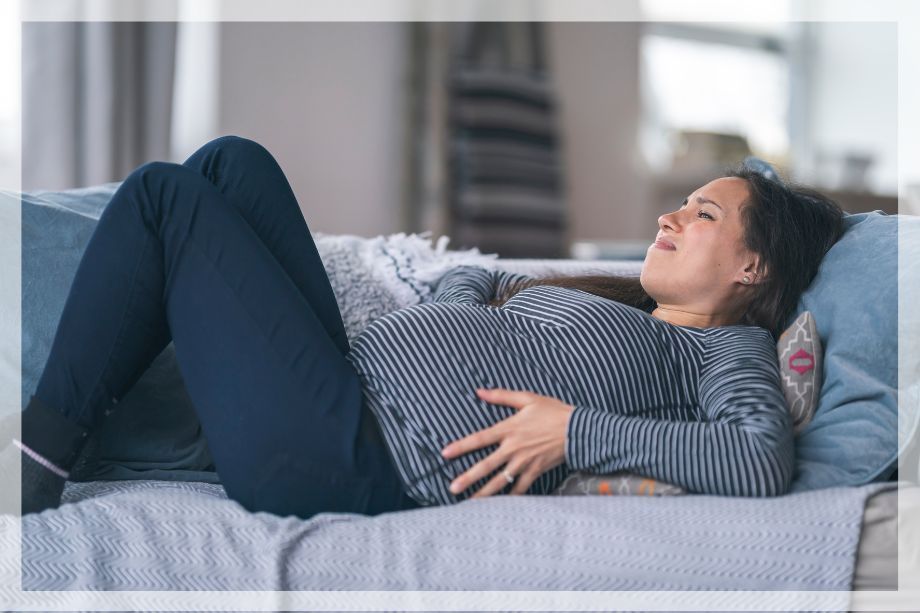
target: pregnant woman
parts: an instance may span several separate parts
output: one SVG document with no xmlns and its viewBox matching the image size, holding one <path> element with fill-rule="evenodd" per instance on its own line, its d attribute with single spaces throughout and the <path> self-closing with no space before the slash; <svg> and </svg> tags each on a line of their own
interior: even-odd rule
<svg viewBox="0 0 920 613">
<path fill-rule="evenodd" d="M 455 268 L 439 281 L 432 301 L 382 316 L 350 344 L 329 281 L 291 187 L 270 152 L 253 141 L 230 135 L 207 143 L 182 164 L 151 162 L 138 167 L 123 182 L 102 215 L 77 270 L 43 374 L 22 418 L 23 501 L 24 514 L 58 506 L 66 479 L 88 438 L 171 340 L 226 495 L 250 510 L 308 518 L 320 512 L 380 513 L 498 494 L 548 494 L 574 469 L 598 473 L 625 470 L 679 485 L 693 492 L 749 496 L 783 495 L 790 483 L 793 463 L 792 425 L 781 390 L 773 340 L 816 272 L 821 258 L 842 233 L 842 212 L 836 204 L 812 190 L 789 187 L 746 168 L 698 188 L 676 210 L 661 217 L 639 279 L 598 276 L 536 278 L 472 267 Z"/>
</svg>

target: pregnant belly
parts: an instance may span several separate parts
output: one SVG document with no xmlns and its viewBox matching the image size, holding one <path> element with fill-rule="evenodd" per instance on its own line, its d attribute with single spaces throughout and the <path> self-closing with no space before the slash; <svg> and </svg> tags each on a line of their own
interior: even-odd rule
<svg viewBox="0 0 920 613">
<path fill-rule="evenodd" d="M 562 383 L 557 368 L 534 358 L 540 351 L 523 351 L 514 344 L 530 341 L 496 317 L 497 309 L 477 309 L 473 317 L 465 316 L 454 322 L 444 320 L 455 313 L 415 308 L 393 313 L 369 327 L 353 344 L 349 356 L 362 379 L 368 406 L 377 418 L 382 432 L 412 497 L 424 504 L 441 504 L 461 500 L 446 489 L 452 480 L 495 451 L 495 444 L 446 461 L 439 452 L 449 443 L 490 427 L 516 413 L 515 408 L 485 402 L 476 395 L 476 387 L 520 389 L 553 396 L 570 402 L 574 399 Z M 544 492 L 547 484 L 540 482 L 535 491 Z"/>
<path fill-rule="evenodd" d="M 423 505 L 448 504 L 464 500 L 488 482 L 494 474 L 487 476 L 459 495 L 452 494 L 448 488 L 453 480 L 496 451 L 498 444 L 492 444 L 450 459 L 442 458 L 440 451 L 448 444 L 476 432 L 486 429 L 516 414 L 514 407 L 484 402 L 475 394 L 476 387 L 496 387 L 495 382 L 473 363 L 451 369 L 430 369 L 423 380 L 404 376 L 394 377 L 364 376 L 365 394 L 369 407 L 377 419 L 386 442 L 409 495 Z M 563 464 L 539 477 L 527 492 L 533 494 L 548 494 L 559 485 L 569 473 Z M 501 493 L 510 493 L 510 485 Z"/>
<path fill-rule="evenodd" d="M 493 453 L 499 445 L 492 444 L 449 459 L 442 458 L 440 450 L 449 443 L 489 427 L 515 413 L 514 408 L 495 405 L 487 405 L 477 398 L 471 402 L 456 401 L 446 405 L 423 395 L 415 395 L 384 385 L 366 387 L 368 405 L 378 420 L 382 433 L 407 492 L 411 497 L 424 506 L 451 504 L 467 499 L 492 479 L 503 466 L 484 477 L 459 494 L 449 492 L 449 485 L 456 478 Z M 570 471 L 563 463 L 540 476 L 525 493 L 543 495 L 551 493 L 562 483 Z M 508 494 L 513 486 L 508 484 L 499 494 Z"/>
</svg>

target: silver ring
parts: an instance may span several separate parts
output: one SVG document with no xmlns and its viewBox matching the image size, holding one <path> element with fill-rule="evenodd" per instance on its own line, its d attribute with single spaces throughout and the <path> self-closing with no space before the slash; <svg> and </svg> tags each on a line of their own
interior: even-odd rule
<svg viewBox="0 0 920 613">
<path fill-rule="evenodd" d="M 510 475 L 506 469 L 503 469 L 502 472 L 503 475 L 509 484 L 514 482 L 516 477 Z"/>
</svg>

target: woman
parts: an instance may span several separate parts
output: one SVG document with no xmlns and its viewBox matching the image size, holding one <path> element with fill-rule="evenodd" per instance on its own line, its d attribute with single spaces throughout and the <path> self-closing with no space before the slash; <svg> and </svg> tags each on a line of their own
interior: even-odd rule
<svg viewBox="0 0 920 613">
<path fill-rule="evenodd" d="M 270 152 L 252 141 L 230 135 L 207 143 L 182 165 L 152 161 L 128 175 L 103 213 L 77 270 L 41 380 L 22 418 L 23 513 L 57 507 L 66 478 L 88 437 L 171 339 L 225 492 L 247 509 L 308 518 L 320 511 L 378 513 L 495 494 L 550 493 L 570 470 L 629 470 L 705 493 L 745 495 L 781 495 L 790 483 L 793 454 L 791 425 L 780 388 L 773 338 L 817 270 L 819 260 L 842 232 L 840 207 L 813 191 L 791 189 L 747 170 L 696 189 L 678 210 L 662 217 L 639 280 L 597 276 L 539 279 L 469 267 L 454 269 L 439 281 L 433 301 L 378 318 L 350 347 L 326 273 L 288 182 Z"/>
</svg>

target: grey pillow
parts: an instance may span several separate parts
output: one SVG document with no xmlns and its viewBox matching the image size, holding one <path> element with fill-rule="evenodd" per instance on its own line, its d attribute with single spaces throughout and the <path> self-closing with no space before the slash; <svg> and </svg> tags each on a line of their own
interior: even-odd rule
<svg viewBox="0 0 920 613">
<path fill-rule="evenodd" d="M 87 446 L 72 472 L 71 481 L 134 479 L 187 480 L 219 482 L 191 400 L 185 389 L 175 358 L 174 346 L 166 347 L 110 416 L 88 440 Z M 21 195 L 22 242 L 22 407 L 26 406 L 37 385 L 49 353 L 59 319 L 81 257 L 101 213 L 120 183 L 112 183 L 77 190 L 29 192 Z M 20 195 L 3 192 L 1 206 L 20 206 Z"/>
<path fill-rule="evenodd" d="M 915 318 L 907 317 L 899 339 L 899 292 L 907 292 L 920 272 L 920 218 L 909 215 L 886 215 L 880 212 L 850 214 L 844 217 L 845 233 L 824 257 L 815 279 L 799 300 L 797 314 L 807 310 L 814 314 L 823 345 L 823 384 L 817 408 L 812 419 L 796 437 L 796 469 L 791 491 L 796 492 L 832 487 L 855 486 L 889 479 L 897 467 L 898 454 L 920 430 L 920 412 L 910 403 L 899 403 L 899 384 L 903 387 L 906 381 L 898 376 L 898 357 L 911 356 L 912 352 L 899 351 L 899 343 L 917 339 Z"/>
</svg>

